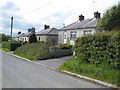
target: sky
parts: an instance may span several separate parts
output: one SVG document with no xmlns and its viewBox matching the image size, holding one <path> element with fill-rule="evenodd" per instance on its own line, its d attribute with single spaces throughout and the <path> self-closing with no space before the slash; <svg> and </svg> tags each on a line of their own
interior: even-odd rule
<svg viewBox="0 0 120 90">
<path fill-rule="evenodd" d="M 0 33 L 3 33 L 7 35 L 10 35 L 11 32 L 10 28 L 11 18 L 13 15 L 13 36 L 15 36 L 19 30 L 20 31 L 25 34 L 28 30 L 28 28 L 35 27 L 36 31 L 36 32 L 44 29 L 44 26 L 45 24 L 50 25 L 51 29 L 53 27 L 58 28 L 58 29 L 63 27 L 64 23 L 66 25 L 68 25 L 78 20 L 78 16 L 82 14 L 83 15 L 85 16 L 85 19 L 92 18 L 94 17 L 94 12 L 98 11 L 99 12 L 101 13 L 101 18 L 105 11 L 107 10 L 114 5 L 117 5 L 119 1 L 120 0 L 0 0 L 0 22 L 1 20 L 0 29 Z"/>
</svg>

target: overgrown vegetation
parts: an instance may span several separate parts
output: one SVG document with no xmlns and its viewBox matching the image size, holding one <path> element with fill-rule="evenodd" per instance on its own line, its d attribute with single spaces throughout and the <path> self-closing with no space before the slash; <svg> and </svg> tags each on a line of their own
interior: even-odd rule
<svg viewBox="0 0 120 90">
<path fill-rule="evenodd" d="M 3 34 L 0 34 L 0 42 L 6 41 L 10 40 L 11 36 Z"/>
<path fill-rule="evenodd" d="M 116 5 L 112 7 L 104 13 L 103 17 L 101 18 L 97 24 L 97 28 L 101 30 L 105 30 L 110 31 L 116 29 L 116 30 L 120 30 L 120 4 L 118 5 Z"/>
<path fill-rule="evenodd" d="M 14 51 L 23 44 L 16 42 L 3 42 L 2 45 L 3 50 L 12 51 Z"/>
<path fill-rule="evenodd" d="M 52 56 L 50 53 L 49 49 L 49 45 L 45 43 L 32 43 L 30 44 L 28 43 L 24 45 L 15 50 L 14 54 L 27 58 L 31 60 L 38 60 L 51 58 Z"/>
<path fill-rule="evenodd" d="M 76 73 L 88 76 L 95 78 L 112 83 L 117 85 L 120 86 L 120 76 L 119 78 L 120 70 L 120 31 L 110 31 L 112 32 L 107 32 L 97 33 L 93 35 L 86 36 L 77 38 L 76 42 L 75 43 L 74 49 L 75 53 L 73 60 L 69 62 L 64 63 L 64 64 L 61 68 L 69 71 L 76 72 Z"/>
</svg>

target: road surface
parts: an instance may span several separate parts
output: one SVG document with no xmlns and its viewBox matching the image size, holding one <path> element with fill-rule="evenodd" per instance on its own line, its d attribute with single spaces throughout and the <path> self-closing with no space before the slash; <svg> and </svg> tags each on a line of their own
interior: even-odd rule
<svg viewBox="0 0 120 90">
<path fill-rule="evenodd" d="M 2 55 L 2 88 L 106 88 L 103 86 L 99 85 L 92 82 L 81 79 L 76 78 L 54 70 L 51 70 L 50 68 L 42 66 L 43 65 L 34 64 L 36 63 L 26 61 L 15 57 L 10 55 L 10 54 L 3 52 Z"/>
</svg>

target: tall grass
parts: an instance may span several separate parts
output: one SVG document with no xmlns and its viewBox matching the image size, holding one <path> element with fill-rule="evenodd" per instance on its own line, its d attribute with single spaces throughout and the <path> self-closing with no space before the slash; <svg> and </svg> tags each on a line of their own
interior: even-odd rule
<svg viewBox="0 0 120 90">
<path fill-rule="evenodd" d="M 98 67 L 95 65 L 81 62 L 78 60 L 70 60 L 72 61 L 65 62 L 60 68 L 61 70 L 65 70 L 79 74 L 90 77 L 91 78 L 93 78 L 104 81 L 114 84 L 115 84 L 119 86 L 120 86 L 120 77 L 119 79 L 120 70 L 110 68 L 109 66 L 104 63 L 100 64 L 102 65 Z"/>
</svg>

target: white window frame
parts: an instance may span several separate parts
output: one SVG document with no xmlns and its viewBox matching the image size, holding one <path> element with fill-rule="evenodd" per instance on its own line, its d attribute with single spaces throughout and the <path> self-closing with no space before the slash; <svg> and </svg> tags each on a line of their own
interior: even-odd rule
<svg viewBox="0 0 120 90">
<path fill-rule="evenodd" d="M 70 34 L 70 38 L 73 39 L 77 38 L 77 31 L 71 31 Z M 75 35 L 75 36 L 74 37 L 74 35 Z"/>
<path fill-rule="evenodd" d="M 84 32 L 84 35 L 91 35 L 92 34 L 92 30 L 84 30 L 83 34 Z"/>
</svg>

